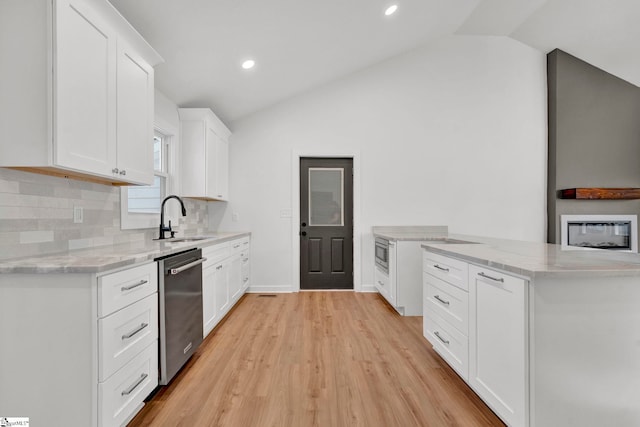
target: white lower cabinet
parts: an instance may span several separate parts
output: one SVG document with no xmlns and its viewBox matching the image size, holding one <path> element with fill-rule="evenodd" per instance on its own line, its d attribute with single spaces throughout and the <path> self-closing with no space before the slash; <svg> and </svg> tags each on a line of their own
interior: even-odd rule
<svg viewBox="0 0 640 427">
<path fill-rule="evenodd" d="M 249 253 L 250 237 L 245 237 L 203 248 L 203 256 L 208 259 L 203 265 L 203 335 L 205 338 L 224 317 L 246 291 L 249 285 L 250 265 Z"/>
<path fill-rule="evenodd" d="M 158 343 L 154 341 L 125 365 L 115 374 L 106 381 L 99 384 L 98 397 L 99 401 L 98 408 L 99 426 L 118 426 L 125 425 L 142 408 L 144 399 L 158 386 Z"/>
<path fill-rule="evenodd" d="M 215 284 L 215 266 L 211 265 L 204 268 L 202 272 L 203 276 L 202 289 L 203 311 L 203 335 L 206 336 L 213 328 L 217 321 L 216 299 Z"/>
<path fill-rule="evenodd" d="M 425 251 L 423 267 L 423 334 L 437 352 L 471 387 L 506 424 L 512 427 L 525 427 L 529 425 L 528 382 L 529 369 L 528 360 L 528 281 L 496 270 L 481 267 L 441 255 Z"/>
<path fill-rule="evenodd" d="M 218 322 L 223 317 L 230 308 L 229 285 L 228 274 L 229 266 L 228 262 L 224 261 L 215 267 L 214 277 L 213 284 L 214 282 L 215 302 L 215 307 L 218 314 Z"/>
<path fill-rule="evenodd" d="M 158 296 L 157 263 L 151 263 L 98 277 L 98 304 L 99 308 L 98 329 L 98 427 L 120 426 L 126 424 L 144 405 L 143 400 L 158 386 Z"/>
<path fill-rule="evenodd" d="M 232 256 L 229 265 L 229 286 L 230 300 L 234 302 L 238 300 L 243 293 L 242 280 L 242 258 L 241 254 L 237 254 Z"/>
<path fill-rule="evenodd" d="M 470 306 L 469 314 L 471 321 L 469 337 L 469 384 L 498 415 L 511 427 L 528 426 L 527 399 L 528 356 L 527 343 L 527 281 L 496 271 L 471 265 L 469 269 L 470 285 Z"/>
<path fill-rule="evenodd" d="M 33 425 L 76 427 L 117 427 L 126 424 L 142 407 L 145 399 L 158 385 L 158 353 L 157 266 L 155 261 L 140 265 L 99 273 L 0 274 L 0 341 L 4 349 L 0 353 L 0 415 L 27 415 Z"/>
<path fill-rule="evenodd" d="M 468 358 L 468 338 L 434 313 L 423 317 L 424 335 L 429 341 L 438 353 L 463 379 L 468 380 L 468 367 L 469 363 Z"/>
</svg>

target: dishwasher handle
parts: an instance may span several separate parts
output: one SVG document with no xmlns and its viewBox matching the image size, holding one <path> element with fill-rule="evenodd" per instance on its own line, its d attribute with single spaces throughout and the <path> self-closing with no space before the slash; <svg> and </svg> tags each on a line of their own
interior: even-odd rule
<svg viewBox="0 0 640 427">
<path fill-rule="evenodd" d="M 186 270 L 201 264 L 206 261 L 208 259 L 203 257 L 197 260 L 179 267 L 169 269 L 169 274 L 174 275 L 176 275 Z"/>
</svg>

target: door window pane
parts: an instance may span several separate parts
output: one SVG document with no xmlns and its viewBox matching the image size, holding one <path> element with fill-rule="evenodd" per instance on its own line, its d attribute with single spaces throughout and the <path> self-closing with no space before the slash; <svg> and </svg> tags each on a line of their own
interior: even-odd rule
<svg viewBox="0 0 640 427">
<path fill-rule="evenodd" d="M 343 199 L 344 173 L 342 168 L 309 168 L 309 226 L 340 226 L 344 225 Z"/>
</svg>

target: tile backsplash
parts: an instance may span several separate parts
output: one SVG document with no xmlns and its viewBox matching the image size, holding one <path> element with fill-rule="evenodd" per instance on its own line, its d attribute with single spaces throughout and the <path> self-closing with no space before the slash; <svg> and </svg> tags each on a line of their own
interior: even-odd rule
<svg viewBox="0 0 640 427">
<path fill-rule="evenodd" d="M 0 167 L 0 259 L 4 259 L 53 253 L 76 249 L 101 246 L 154 238 L 158 229 L 120 230 L 120 189 L 116 187 L 19 171 Z M 180 219 L 180 235 L 185 236 L 207 233 L 209 224 L 207 203 L 199 200 L 183 199 L 188 215 Z M 73 215 L 74 207 L 83 207 L 83 223 L 74 223 Z"/>
</svg>

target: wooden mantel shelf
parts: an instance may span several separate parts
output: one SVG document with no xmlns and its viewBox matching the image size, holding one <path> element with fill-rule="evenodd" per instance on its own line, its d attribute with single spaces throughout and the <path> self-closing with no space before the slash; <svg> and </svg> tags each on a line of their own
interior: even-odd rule
<svg viewBox="0 0 640 427">
<path fill-rule="evenodd" d="M 640 188 L 573 188 L 560 190 L 558 196 L 562 199 L 605 200 L 623 200 L 640 199 Z"/>
</svg>

